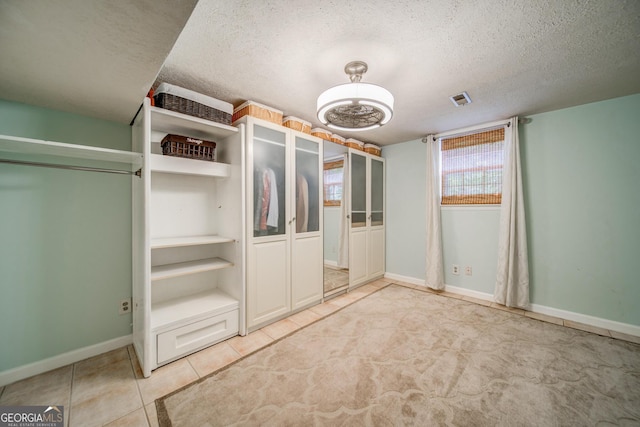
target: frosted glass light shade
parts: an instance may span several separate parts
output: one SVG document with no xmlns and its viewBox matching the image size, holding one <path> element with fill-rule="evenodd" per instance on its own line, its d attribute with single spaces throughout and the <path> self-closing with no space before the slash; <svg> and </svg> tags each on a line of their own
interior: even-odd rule
<svg viewBox="0 0 640 427">
<path fill-rule="evenodd" d="M 363 83 L 349 83 L 333 87 L 325 91 L 317 99 L 317 110 L 318 118 L 323 124 L 335 129 L 350 131 L 369 130 L 383 125 L 389 122 L 393 115 L 394 96 L 387 90 L 377 85 Z"/>
</svg>

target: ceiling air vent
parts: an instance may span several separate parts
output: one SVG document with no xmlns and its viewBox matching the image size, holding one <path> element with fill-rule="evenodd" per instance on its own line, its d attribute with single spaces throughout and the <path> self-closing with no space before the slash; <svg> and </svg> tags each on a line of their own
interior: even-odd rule
<svg viewBox="0 0 640 427">
<path fill-rule="evenodd" d="M 463 106 L 472 102 L 469 96 L 466 91 L 457 95 L 451 96 L 450 99 L 456 107 Z"/>
</svg>

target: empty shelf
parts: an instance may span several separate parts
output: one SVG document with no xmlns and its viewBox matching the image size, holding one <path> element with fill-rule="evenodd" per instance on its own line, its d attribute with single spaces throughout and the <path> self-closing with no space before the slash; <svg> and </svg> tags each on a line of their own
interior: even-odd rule
<svg viewBox="0 0 640 427">
<path fill-rule="evenodd" d="M 223 163 L 169 156 L 158 154 L 151 154 L 149 160 L 149 164 L 152 171 L 157 172 L 190 175 L 195 175 L 217 177 L 230 177 L 230 165 Z"/>
<path fill-rule="evenodd" d="M 234 242 L 234 239 L 216 235 L 206 235 L 204 236 L 189 236 L 181 237 L 159 238 L 151 239 L 151 249 L 157 249 L 179 247 L 202 245 L 215 244 Z"/>
<path fill-rule="evenodd" d="M 233 266 L 233 263 L 220 258 L 210 258 L 208 259 L 169 264 L 154 266 L 151 269 L 151 280 L 158 280 L 192 274 L 225 268 Z"/>
<path fill-rule="evenodd" d="M 133 166 L 132 171 L 141 166 L 142 161 L 142 156 L 140 153 L 74 144 L 65 143 L 13 136 L 0 135 L 0 151 L 22 154 L 47 155 L 58 156 L 70 158 L 85 159 L 129 164 Z"/>
</svg>

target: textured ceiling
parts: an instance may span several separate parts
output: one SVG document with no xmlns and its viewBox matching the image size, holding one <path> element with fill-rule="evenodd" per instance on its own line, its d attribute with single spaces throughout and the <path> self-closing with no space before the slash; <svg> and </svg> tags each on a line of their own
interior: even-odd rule
<svg viewBox="0 0 640 427">
<path fill-rule="evenodd" d="M 464 1 L 420 0 L 370 0 L 366 1 L 322 0 L 268 0 L 200 0 L 191 14 L 195 0 L 0 0 L 0 97 L 129 123 L 154 79 L 183 86 L 237 105 L 249 98 L 320 125 L 314 113 L 317 96 L 328 87 L 348 82 L 343 65 L 352 60 L 364 60 L 370 66 L 362 81 L 382 85 L 394 93 L 396 104 L 394 117 L 388 125 L 373 131 L 341 134 L 384 145 L 415 139 L 426 134 L 519 115 L 536 113 L 640 92 L 640 0 L 486 0 Z M 455 108 L 448 97 L 466 90 L 474 102 L 464 107 Z"/>
<path fill-rule="evenodd" d="M 0 0 L 0 98 L 127 123 L 132 119 L 158 73 L 165 59 L 192 12 L 197 0 L 131 0 Z"/>
<path fill-rule="evenodd" d="M 427 134 L 509 117 L 546 111 L 640 92 L 640 1 L 500 0 L 453 1 L 431 0 L 378 0 L 358 1 L 303 0 L 239 1 L 201 0 L 166 61 L 158 80 L 183 85 L 228 101 L 236 105 L 246 98 L 267 104 L 319 125 L 315 112 L 316 99 L 321 92 L 331 86 L 349 82 L 342 68 L 350 60 L 364 60 L 370 66 L 362 81 L 383 86 L 395 95 L 395 117 L 385 127 L 371 131 L 342 135 L 384 144 L 413 140 Z M 464 107 L 455 108 L 448 97 L 466 90 L 474 102 Z"/>
</svg>

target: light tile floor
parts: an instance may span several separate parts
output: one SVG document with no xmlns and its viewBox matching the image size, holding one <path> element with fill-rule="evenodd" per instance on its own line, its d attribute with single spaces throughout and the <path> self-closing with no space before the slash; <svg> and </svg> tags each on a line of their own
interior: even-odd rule
<svg viewBox="0 0 640 427">
<path fill-rule="evenodd" d="M 376 291 L 388 285 L 390 281 L 382 279 L 360 287 L 351 292 L 292 315 L 242 337 L 238 336 L 205 349 L 155 370 L 150 378 L 144 378 L 132 346 L 123 347 L 88 359 L 5 386 L 0 388 L 0 406 L 17 405 L 63 405 L 65 412 L 65 426 L 158 426 L 155 400 L 235 361 Z"/>
<path fill-rule="evenodd" d="M 437 292 L 421 286 L 381 279 L 264 327 L 244 337 L 238 336 L 198 352 L 155 370 L 150 378 L 144 378 L 133 349 L 131 345 L 5 386 L 0 388 L 0 406 L 15 405 L 63 405 L 65 410 L 65 425 L 70 426 L 158 426 L 155 400 L 235 361 L 376 291 L 391 283 L 479 304 L 529 317 L 610 337 L 640 343 L 640 338 L 549 316 L 506 307 L 483 300 L 446 292 Z"/>
<path fill-rule="evenodd" d="M 348 285 L 349 279 L 349 270 L 325 265 L 323 273 L 324 287 L 324 291 L 325 295 L 330 294 L 332 291 L 342 289 Z"/>
</svg>

